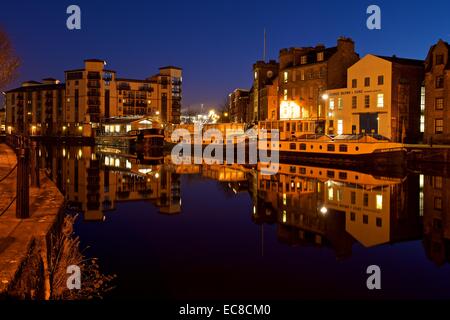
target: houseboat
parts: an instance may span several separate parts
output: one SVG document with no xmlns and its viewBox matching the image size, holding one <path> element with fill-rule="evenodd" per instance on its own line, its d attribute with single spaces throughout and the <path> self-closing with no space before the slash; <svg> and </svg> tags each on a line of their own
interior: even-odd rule
<svg viewBox="0 0 450 320">
<path fill-rule="evenodd" d="M 259 123 L 258 128 L 261 137 L 261 130 L 268 130 L 267 139 L 260 139 L 258 143 L 258 149 L 275 150 L 278 148 L 280 160 L 308 161 L 318 163 L 336 163 L 344 165 L 368 165 L 376 167 L 383 167 L 395 165 L 403 165 L 406 158 L 406 150 L 403 144 L 389 141 L 387 138 L 374 134 L 357 134 L 332 136 L 316 133 L 314 123 L 304 123 L 304 121 L 267 121 Z M 279 129 L 279 142 L 271 141 L 272 136 L 269 132 L 274 129 Z"/>
</svg>

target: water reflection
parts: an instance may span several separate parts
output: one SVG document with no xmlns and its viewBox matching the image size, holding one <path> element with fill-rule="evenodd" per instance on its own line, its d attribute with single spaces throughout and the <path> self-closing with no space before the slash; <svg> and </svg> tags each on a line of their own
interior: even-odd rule
<svg viewBox="0 0 450 320">
<path fill-rule="evenodd" d="M 172 165 L 170 156 L 156 155 L 129 155 L 115 149 L 72 146 L 57 147 L 48 146 L 40 148 L 41 164 L 65 195 L 70 209 L 82 213 L 84 221 L 103 221 L 107 212 L 116 209 L 117 202 L 136 201 L 147 201 L 156 206 L 161 214 L 174 215 L 182 213 L 181 176 L 193 175 L 217 181 L 223 189 L 224 196 L 232 197 L 243 192 L 249 194 L 252 201 L 252 208 L 248 218 L 258 225 L 275 225 L 278 241 L 291 246 L 327 247 L 332 249 L 339 260 L 351 257 L 354 244 L 359 244 L 367 248 L 422 239 L 427 257 L 439 265 L 449 262 L 450 221 L 447 211 L 449 178 L 411 174 L 400 177 L 381 176 L 349 170 L 289 164 L 281 164 L 278 174 L 270 176 L 260 174 L 257 167 L 234 165 Z"/>
</svg>

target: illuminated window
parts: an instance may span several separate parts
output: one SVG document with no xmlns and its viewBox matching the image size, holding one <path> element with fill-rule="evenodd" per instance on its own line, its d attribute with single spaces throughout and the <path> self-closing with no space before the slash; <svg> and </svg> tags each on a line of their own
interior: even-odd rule
<svg viewBox="0 0 450 320">
<path fill-rule="evenodd" d="M 443 110 L 444 108 L 444 99 L 442 98 L 436 98 L 435 103 L 435 109 L 438 110 Z"/>
<path fill-rule="evenodd" d="M 284 89 L 284 100 L 287 101 L 288 99 L 288 90 L 286 89 Z"/>
<path fill-rule="evenodd" d="M 343 133 L 343 120 L 338 120 L 337 123 L 337 131 L 338 135 L 342 135 Z"/>
<path fill-rule="evenodd" d="M 258 74 L 256 70 L 254 73 L 254 79 L 256 80 L 258 78 Z"/>
<path fill-rule="evenodd" d="M 384 94 L 378 94 L 377 97 L 377 107 L 381 108 L 384 107 Z"/>
<path fill-rule="evenodd" d="M 284 73 L 284 83 L 287 83 L 288 81 L 288 73 L 286 70 Z"/>
<path fill-rule="evenodd" d="M 329 201 L 333 201 L 334 199 L 334 192 L 333 188 L 329 188 L 328 191 L 328 199 Z"/>
<path fill-rule="evenodd" d="M 420 117 L 420 132 L 423 133 L 424 133 L 425 127 L 425 117 L 426 116 L 422 115 Z"/>
<path fill-rule="evenodd" d="M 343 190 L 339 190 L 341 189 L 337 190 L 337 201 L 340 202 L 344 200 L 344 197 Z"/>
<path fill-rule="evenodd" d="M 343 99 L 342 98 L 338 98 L 338 110 L 342 110 L 343 108 Z"/>
<path fill-rule="evenodd" d="M 301 64 L 307 64 L 307 56 L 302 56 L 301 59 Z"/>
<path fill-rule="evenodd" d="M 443 132 L 443 119 L 435 119 L 435 134 L 442 134 Z"/>
<path fill-rule="evenodd" d="M 287 203 L 287 199 L 286 194 L 283 194 L 283 205 L 286 205 Z"/>
<path fill-rule="evenodd" d="M 282 220 L 284 224 L 285 223 L 287 222 L 287 213 L 284 209 L 283 214 Z"/>
<path fill-rule="evenodd" d="M 383 208 L 383 195 L 376 195 L 376 209 L 378 210 L 382 210 Z"/>
<path fill-rule="evenodd" d="M 120 125 L 115 125 L 115 132 L 118 133 L 120 132 Z"/>
<path fill-rule="evenodd" d="M 335 100 L 331 98 L 329 101 L 329 108 L 330 110 L 334 110 L 335 104 Z"/>
<path fill-rule="evenodd" d="M 324 52 L 320 52 L 318 53 L 317 54 L 317 61 L 321 62 L 322 61 L 324 60 Z"/>
<path fill-rule="evenodd" d="M 304 81 L 305 79 L 305 71 L 303 70 L 301 70 L 301 75 L 300 73 L 301 77 L 301 81 Z"/>
<path fill-rule="evenodd" d="M 126 125 L 126 130 L 127 132 L 131 131 L 131 125 Z"/>
</svg>

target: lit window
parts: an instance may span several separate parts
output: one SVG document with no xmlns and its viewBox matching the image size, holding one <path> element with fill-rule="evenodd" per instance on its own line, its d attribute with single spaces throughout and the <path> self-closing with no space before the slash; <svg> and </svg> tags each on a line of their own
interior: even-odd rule
<svg viewBox="0 0 450 320">
<path fill-rule="evenodd" d="M 303 70 L 301 70 L 301 81 L 304 81 L 305 79 L 305 71 Z"/>
<path fill-rule="evenodd" d="M 285 223 L 287 222 L 287 213 L 284 209 L 283 214 L 282 220 L 284 224 Z"/>
<path fill-rule="evenodd" d="M 307 64 L 307 56 L 302 56 L 301 59 L 301 64 Z"/>
<path fill-rule="evenodd" d="M 258 74 L 256 70 L 254 73 L 254 79 L 256 80 L 258 76 Z"/>
<path fill-rule="evenodd" d="M 333 201 L 334 199 L 334 192 L 333 188 L 329 188 L 328 191 L 328 199 L 329 201 Z"/>
<path fill-rule="evenodd" d="M 324 60 L 324 52 L 320 52 L 318 53 L 317 54 L 317 61 L 319 61 L 319 62 Z"/>
<path fill-rule="evenodd" d="M 120 133 L 120 125 L 115 125 L 115 131 L 116 133 Z"/>
<path fill-rule="evenodd" d="M 377 107 L 382 108 L 384 107 L 384 94 L 378 94 L 377 97 Z"/>
<path fill-rule="evenodd" d="M 382 210 L 383 208 L 383 195 L 377 195 L 376 198 L 376 209 L 378 210 Z"/>
<path fill-rule="evenodd" d="M 286 89 L 284 89 L 284 100 L 287 101 L 288 99 L 288 90 Z"/>
<path fill-rule="evenodd" d="M 370 108 L 370 96 L 368 95 L 367 94 L 364 98 L 364 104 L 365 108 Z"/>
<path fill-rule="evenodd" d="M 338 135 L 342 135 L 343 133 L 343 120 L 338 120 L 337 124 L 338 128 L 337 127 L 338 132 Z"/>
<path fill-rule="evenodd" d="M 338 110 L 342 110 L 343 108 L 343 99 L 342 98 L 338 98 Z"/>
<path fill-rule="evenodd" d="M 424 133 L 425 129 L 425 117 L 426 116 L 422 115 L 420 117 L 420 132 L 423 133 Z"/>
<path fill-rule="evenodd" d="M 334 110 L 335 104 L 335 103 L 334 99 L 330 99 L 329 102 L 329 108 L 330 110 Z"/>
<path fill-rule="evenodd" d="M 436 98 L 435 103 L 435 109 L 438 110 L 443 110 L 444 108 L 444 99 L 442 98 Z"/>
<path fill-rule="evenodd" d="M 286 70 L 284 73 L 284 83 L 287 83 L 288 81 L 288 73 Z"/>
<path fill-rule="evenodd" d="M 442 134 L 443 132 L 443 119 L 435 119 L 435 134 Z"/>
</svg>

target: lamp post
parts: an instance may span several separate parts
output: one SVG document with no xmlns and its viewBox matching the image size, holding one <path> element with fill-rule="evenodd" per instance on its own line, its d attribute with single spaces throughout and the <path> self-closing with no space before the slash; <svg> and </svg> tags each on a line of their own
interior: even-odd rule
<svg viewBox="0 0 450 320">
<path fill-rule="evenodd" d="M 326 123 L 323 123 L 323 127 L 321 127 L 319 123 L 320 123 L 319 117 L 323 115 L 321 113 L 322 106 L 321 101 L 322 101 L 326 102 L 329 98 L 329 96 L 326 92 L 324 93 L 321 92 L 321 90 L 318 90 L 318 95 L 317 100 L 318 104 L 317 113 L 317 119 L 316 121 L 317 125 L 316 129 L 316 133 L 323 133 L 320 131 L 325 131 Z M 324 106 L 325 118 L 326 119 L 326 109 Z"/>
</svg>

